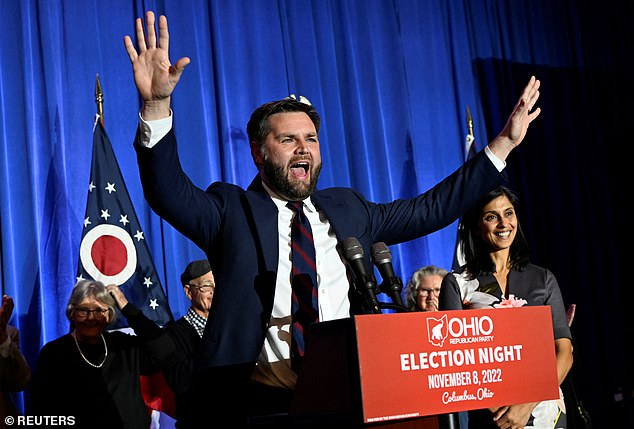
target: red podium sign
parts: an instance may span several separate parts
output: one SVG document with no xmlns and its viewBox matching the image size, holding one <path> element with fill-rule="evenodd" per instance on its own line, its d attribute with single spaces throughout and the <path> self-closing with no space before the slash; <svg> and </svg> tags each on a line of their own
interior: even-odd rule
<svg viewBox="0 0 634 429">
<path fill-rule="evenodd" d="M 551 314 L 549 306 L 404 313 L 356 316 L 355 320 L 360 374 L 363 417 L 365 423 L 455 412 L 488 407 L 553 399 L 559 398 Z"/>
</svg>

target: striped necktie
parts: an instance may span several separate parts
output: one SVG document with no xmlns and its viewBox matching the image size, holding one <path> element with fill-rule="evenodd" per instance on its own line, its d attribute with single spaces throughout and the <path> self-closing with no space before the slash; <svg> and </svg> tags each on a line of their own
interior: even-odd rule
<svg viewBox="0 0 634 429">
<path fill-rule="evenodd" d="M 291 222 L 291 254 L 292 268 L 291 272 L 292 300 L 291 312 L 292 318 L 291 364 L 296 373 L 301 367 L 301 363 L 305 350 L 306 337 L 309 325 L 318 321 L 318 303 L 315 252 L 312 230 L 309 222 L 303 211 L 303 202 L 289 202 L 286 206 L 295 213 Z"/>
</svg>

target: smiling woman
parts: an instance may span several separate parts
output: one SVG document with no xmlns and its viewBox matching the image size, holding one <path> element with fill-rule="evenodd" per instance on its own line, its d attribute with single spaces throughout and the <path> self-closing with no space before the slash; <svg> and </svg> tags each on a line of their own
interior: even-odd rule
<svg viewBox="0 0 634 429">
<path fill-rule="evenodd" d="M 115 300 L 105 285 L 99 281 L 80 280 L 73 289 L 66 308 L 66 315 L 71 323 L 71 332 L 46 344 L 40 352 L 33 380 L 32 409 L 29 414 L 37 416 L 65 415 L 75 417 L 75 427 L 105 428 L 112 427 L 148 429 L 151 420 L 141 395 L 140 375 L 155 372 L 163 361 L 167 361 L 174 351 L 173 344 L 165 334 L 148 319 L 144 318 L 138 309 L 127 302 L 121 310 L 132 328 L 149 334 L 143 337 L 117 332 L 109 332 L 105 329 L 114 323 L 117 317 Z"/>
<path fill-rule="evenodd" d="M 553 274 L 548 270 L 530 263 L 528 244 L 522 231 L 517 213 L 519 199 L 510 189 L 501 186 L 482 196 L 476 204 L 467 211 L 463 217 L 460 232 L 460 241 L 465 253 L 466 264 L 458 270 L 444 277 L 440 291 L 439 310 L 452 310 L 499 307 L 541 306 L 546 305 L 551 307 L 553 334 L 556 356 L 558 383 L 562 383 L 573 363 L 572 348 L 572 339 L 559 286 Z M 560 399 L 526 404 L 510 404 L 496 408 L 469 411 L 469 428 L 474 429 L 505 427 L 533 427 L 566 428 L 566 417 L 562 394 L 560 389 Z"/>
</svg>

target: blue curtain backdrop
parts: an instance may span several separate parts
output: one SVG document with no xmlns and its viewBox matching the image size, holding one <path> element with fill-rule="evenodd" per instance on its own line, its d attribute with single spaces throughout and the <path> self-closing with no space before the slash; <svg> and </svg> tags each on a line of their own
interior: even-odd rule
<svg viewBox="0 0 634 429">
<path fill-rule="evenodd" d="M 188 304 L 178 280 L 185 263 L 204 254 L 151 211 L 143 199 L 132 143 L 138 121 L 139 102 L 123 40 L 125 33 L 134 36 L 134 19 L 150 9 L 169 17 L 171 61 L 187 55 L 192 59 L 172 99 L 181 160 L 193 181 L 202 187 L 219 180 L 246 186 L 255 174 L 244 128 L 252 110 L 262 103 L 294 93 L 306 96 L 322 114 L 321 142 L 324 166 L 319 187 L 351 186 L 377 202 L 416 195 L 431 187 L 463 163 L 467 105 L 472 112 L 478 151 L 499 131 L 525 83 L 533 73 L 542 80 L 542 113 L 522 147 L 510 155 L 508 172 L 522 199 L 522 222 L 531 242 L 535 262 L 551 269 L 559 279 L 566 304 L 576 303 L 574 376 L 577 390 L 599 425 L 632 423 L 632 368 L 622 343 L 632 339 L 632 320 L 626 317 L 632 290 L 623 249 L 631 226 L 622 203 L 629 197 L 632 114 L 632 13 L 615 3 L 583 1 L 309 0 L 156 1 L 110 0 L 1 0 L 0 5 L 0 235 L 1 287 L 17 304 L 12 322 L 21 329 L 24 353 L 33 366 L 41 345 L 67 332 L 64 306 L 74 283 L 90 169 L 95 80 L 98 72 L 104 92 L 105 125 L 175 317 L 181 317 Z M 456 232 L 456 223 L 427 237 L 392 248 L 396 271 L 405 283 L 414 270 L 429 263 L 451 268 Z"/>
</svg>

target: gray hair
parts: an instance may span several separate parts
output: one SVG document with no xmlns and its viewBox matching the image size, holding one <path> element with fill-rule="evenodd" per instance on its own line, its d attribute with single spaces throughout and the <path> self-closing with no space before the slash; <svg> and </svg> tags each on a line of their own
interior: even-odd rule
<svg viewBox="0 0 634 429">
<path fill-rule="evenodd" d="M 422 278 L 430 276 L 437 275 L 442 278 L 449 273 L 446 269 L 433 265 L 427 265 L 414 272 L 406 287 L 406 305 L 411 310 L 416 310 L 416 299 L 421 281 Z"/>
<path fill-rule="evenodd" d="M 85 299 L 91 297 L 108 308 L 108 320 L 109 324 L 114 323 L 117 317 L 116 308 L 116 303 L 113 297 L 107 290 L 105 285 L 101 281 L 87 280 L 82 279 L 78 281 L 74 287 L 66 307 L 66 316 L 71 322 L 75 308 Z"/>
</svg>

